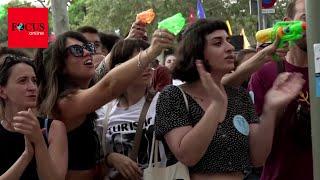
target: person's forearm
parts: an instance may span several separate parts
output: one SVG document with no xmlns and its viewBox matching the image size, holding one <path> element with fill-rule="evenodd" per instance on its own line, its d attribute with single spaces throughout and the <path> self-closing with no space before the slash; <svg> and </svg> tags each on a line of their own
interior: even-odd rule
<svg viewBox="0 0 320 180">
<path fill-rule="evenodd" d="M 263 51 L 260 51 L 252 57 L 238 66 L 235 71 L 229 74 L 227 74 L 223 77 L 222 82 L 224 84 L 234 86 L 241 86 L 242 83 L 246 80 L 265 63 L 269 60 L 266 58 L 267 53 Z"/>
<path fill-rule="evenodd" d="M 142 72 L 148 65 L 156 56 L 151 53 L 147 54 L 147 50 L 141 52 L 136 56 L 118 66 L 110 71 L 102 78 L 100 82 L 102 86 L 104 86 L 107 91 L 108 95 L 107 99 L 108 98 L 107 102 L 119 96 L 124 92 L 128 85 L 132 83 Z M 105 97 L 100 97 L 103 98 L 107 98 Z"/>
<path fill-rule="evenodd" d="M 179 146 L 178 156 L 177 158 L 182 162 L 189 166 L 195 165 L 204 155 L 216 132 L 217 127 L 219 122 L 224 121 L 227 109 L 227 105 L 219 103 L 212 103 L 207 109 L 204 115 L 201 119 L 182 139 Z"/>
<path fill-rule="evenodd" d="M 260 117 L 260 123 L 255 125 L 256 127 L 257 128 L 252 128 L 250 134 L 249 139 L 250 149 L 252 164 L 255 166 L 262 166 L 266 160 L 268 156 L 271 151 L 276 123 L 277 111 L 268 109 L 268 110 L 264 108 L 264 109 Z"/>
<path fill-rule="evenodd" d="M 0 176 L 0 180 L 6 180 L 10 179 L 11 180 L 19 180 L 21 176 L 32 159 L 32 157 L 29 157 L 27 154 L 23 153 L 19 158 L 5 173 Z"/>
<path fill-rule="evenodd" d="M 95 72 L 96 70 L 95 78 L 95 82 L 97 82 L 101 80 L 107 73 L 110 69 L 109 65 L 110 57 L 111 57 L 110 54 L 110 52 L 103 60 L 96 69 Z"/>
<path fill-rule="evenodd" d="M 252 57 L 246 61 L 239 65 L 239 67 L 237 69 L 244 72 L 244 74 L 247 78 L 259 68 L 268 61 L 270 60 L 265 57 L 269 54 L 267 52 L 263 51 L 259 51 Z"/>
<path fill-rule="evenodd" d="M 36 159 L 38 176 L 40 180 L 61 180 L 65 179 L 65 175 L 64 173 L 59 171 L 59 167 L 56 167 L 53 163 L 52 159 L 50 155 L 46 144 L 43 138 L 43 142 L 39 143 L 36 145 L 35 146 L 35 155 Z"/>
</svg>

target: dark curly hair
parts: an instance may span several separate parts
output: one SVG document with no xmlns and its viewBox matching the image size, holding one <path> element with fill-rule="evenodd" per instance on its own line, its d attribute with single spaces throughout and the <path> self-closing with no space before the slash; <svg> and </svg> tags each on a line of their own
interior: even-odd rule
<svg viewBox="0 0 320 180">
<path fill-rule="evenodd" d="M 204 59 L 204 51 L 206 43 L 207 43 L 206 38 L 207 35 L 217 30 L 225 30 L 228 34 L 228 28 L 225 22 L 219 20 L 201 19 L 196 22 L 187 28 L 182 35 L 182 38 L 176 51 L 177 63 L 173 71 L 173 79 L 179 79 L 186 82 L 193 82 L 199 80 L 199 75 L 195 63 L 196 59 L 203 60 L 205 67 L 209 70 L 209 66 Z"/>
</svg>

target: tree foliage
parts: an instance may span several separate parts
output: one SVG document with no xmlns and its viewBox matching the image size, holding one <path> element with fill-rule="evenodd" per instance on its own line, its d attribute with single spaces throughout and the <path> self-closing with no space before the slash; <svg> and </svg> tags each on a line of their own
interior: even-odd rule
<svg viewBox="0 0 320 180">
<path fill-rule="evenodd" d="M 153 24 L 148 27 L 150 31 L 155 29 L 158 22 L 164 19 L 177 13 L 178 12 L 182 12 L 184 16 L 188 16 L 188 6 L 184 5 L 176 0 L 155 0 L 151 1 L 133 0 L 125 1 L 103 0 L 88 0 L 85 2 L 81 0 L 76 1 L 82 3 L 73 3 L 70 8 L 74 5 L 79 7 L 75 9 L 82 9 L 86 12 L 83 20 L 77 21 L 81 23 L 78 25 L 91 25 L 97 27 L 99 30 L 107 32 L 113 32 L 116 30 L 120 30 L 121 35 L 124 35 L 128 32 L 131 25 L 135 20 L 136 15 L 140 12 L 148 9 L 153 8 L 156 13 L 156 18 Z M 69 15 L 71 18 L 74 14 L 77 17 L 73 19 L 81 19 L 82 14 L 79 15 L 79 12 L 75 11 L 69 11 Z"/>
<path fill-rule="evenodd" d="M 124 36 L 128 31 L 132 23 L 135 19 L 137 13 L 152 8 L 154 9 L 157 15 L 153 24 L 148 27 L 149 35 L 156 27 L 158 22 L 168 17 L 180 12 L 187 18 L 189 16 L 190 8 L 193 8 L 196 12 L 196 0 L 121 0 L 117 1 L 111 0 L 73 0 L 69 10 L 70 23 L 73 30 L 74 29 L 79 26 L 88 25 L 94 26 L 101 31 L 110 32 L 114 32 L 118 29 L 120 30 L 120 34 Z M 244 28 L 248 37 L 251 42 L 254 42 L 254 35 L 257 30 L 258 24 L 257 15 L 251 15 L 250 13 L 249 0 L 203 0 L 203 6 L 205 10 L 207 18 L 218 18 L 224 20 L 229 20 L 234 34 L 239 34 L 242 28 Z M 268 15 L 269 24 L 273 24 L 274 20 L 280 20 L 284 17 L 284 13 L 288 0 L 278 0 L 275 7 L 276 11 L 276 14 Z"/>
<path fill-rule="evenodd" d="M 179 12 L 180 12 L 187 18 L 189 15 L 190 9 L 194 9 L 196 13 L 196 0 L 115 0 L 69 0 L 69 6 L 68 10 L 69 16 L 70 29 L 74 30 L 80 26 L 86 25 L 90 25 L 95 27 L 101 31 L 108 32 L 114 32 L 118 29 L 123 37 L 126 35 L 131 25 L 135 20 L 136 14 L 152 7 L 156 13 L 156 18 L 153 24 L 148 27 L 148 34 L 151 35 L 151 33 L 157 27 L 157 23 L 162 20 Z M 257 15 L 251 15 L 250 13 L 249 0 L 203 0 L 203 6 L 205 10 L 207 18 L 218 18 L 224 20 L 229 20 L 232 28 L 233 34 L 239 34 L 242 28 L 244 28 L 248 37 L 251 42 L 254 42 L 254 36 L 258 26 Z M 277 0 L 275 8 L 277 13 L 268 15 L 268 24 L 272 25 L 277 20 L 281 20 L 284 16 L 285 7 L 286 7 L 289 0 Z M 2 25 L 0 32 L 0 41 L 6 39 L 7 33 L 7 17 L 3 17 L 0 21 Z M 16 6 L 31 7 L 30 3 L 23 2 L 16 0 L 8 4 L 9 7 L 18 7 Z M 52 30 L 52 19 L 50 14 L 49 17 L 49 29 Z M 47 1 L 49 5 L 51 0 Z"/>
<path fill-rule="evenodd" d="M 8 25 L 7 8 L 14 7 L 21 7 L 19 8 L 26 7 L 34 7 L 31 3 L 31 2 L 24 1 L 18 0 L 13 0 L 8 3 L 9 4 L 4 5 L 5 8 L 4 8 L 6 12 L 4 17 L 0 19 L 0 42 L 6 42 L 8 38 L 8 30 Z M 53 31 L 52 30 L 52 18 L 50 14 L 49 15 L 49 32 Z"/>
<path fill-rule="evenodd" d="M 7 9 L 13 7 L 32 7 L 30 2 L 21 1 L 17 0 L 13 0 L 15 1 L 11 1 L 7 4 L 3 6 L 5 11 L 5 16 L 3 16 L 0 20 L 1 27 L 0 30 L 0 42 L 4 42 L 7 41 L 8 37 L 8 23 Z"/>
<path fill-rule="evenodd" d="M 69 17 L 70 29 L 73 30 L 80 26 L 82 23 L 84 19 L 84 18 L 87 14 L 87 10 L 85 0 L 73 0 L 72 3 L 72 5 L 70 5 L 68 11 Z"/>
</svg>

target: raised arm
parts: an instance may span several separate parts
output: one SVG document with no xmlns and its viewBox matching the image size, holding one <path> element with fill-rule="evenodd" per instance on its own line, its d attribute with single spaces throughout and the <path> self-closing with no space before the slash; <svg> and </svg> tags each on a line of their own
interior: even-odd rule
<svg viewBox="0 0 320 180">
<path fill-rule="evenodd" d="M 278 49 L 276 48 L 279 42 L 278 38 L 274 43 L 259 51 L 253 56 L 249 59 L 238 66 L 234 72 L 225 75 L 222 79 L 222 83 L 226 85 L 233 86 L 241 86 L 242 83 L 246 80 L 256 71 L 264 64 L 269 61 L 270 61 L 271 57 L 272 54 L 276 53 L 280 58 L 284 58 L 288 50 L 285 48 Z"/>
<path fill-rule="evenodd" d="M 147 40 L 147 37 L 146 24 L 144 24 L 138 21 L 135 21 L 132 25 L 129 32 L 128 36 L 125 38 L 134 38 L 138 39 Z M 110 70 L 109 64 L 110 60 L 110 52 L 103 60 L 96 69 L 96 74 L 95 78 L 96 82 L 97 82 L 103 78 Z"/>
<path fill-rule="evenodd" d="M 92 87 L 84 90 L 80 90 L 75 93 L 68 96 L 58 101 L 58 107 L 61 113 L 60 118 L 64 120 L 74 119 L 95 111 L 97 109 L 108 102 L 122 94 L 130 83 L 134 80 L 142 73 L 143 69 L 149 65 L 155 57 L 156 57 L 161 53 L 162 49 L 171 47 L 174 40 L 174 36 L 168 32 L 164 30 L 156 30 L 153 35 L 153 38 L 150 47 L 146 50 L 141 52 L 136 56 L 129 60 L 113 69 L 109 72 L 98 82 Z"/>
<path fill-rule="evenodd" d="M 101 80 L 110 70 L 109 64 L 110 60 L 110 52 L 101 62 L 98 67 L 97 67 L 95 71 L 96 71 L 95 78 L 95 82 L 97 82 Z"/>
</svg>

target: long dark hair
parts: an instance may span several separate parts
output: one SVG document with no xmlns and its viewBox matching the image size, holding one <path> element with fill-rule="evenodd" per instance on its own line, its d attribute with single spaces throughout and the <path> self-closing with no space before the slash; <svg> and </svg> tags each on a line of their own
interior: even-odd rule
<svg viewBox="0 0 320 180">
<path fill-rule="evenodd" d="M 37 68 L 37 72 L 42 72 L 43 74 L 39 79 L 39 96 L 38 100 L 39 108 L 39 113 L 42 115 L 47 115 L 51 116 L 56 113 L 59 114 L 55 106 L 59 98 L 66 96 L 71 93 L 76 91 L 76 86 L 71 83 L 70 82 L 65 74 L 63 74 L 63 70 L 65 67 L 65 61 L 67 57 L 66 44 L 67 39 L 71 38 L 75 39 L 84 43 L 88 42 L 84 36 L 80 32 L 68 31 L 58 36 L 55 42 L 50 45 L 48 49 L 44 50 L 43 55 L 43 60 Z"/>
</svg>

